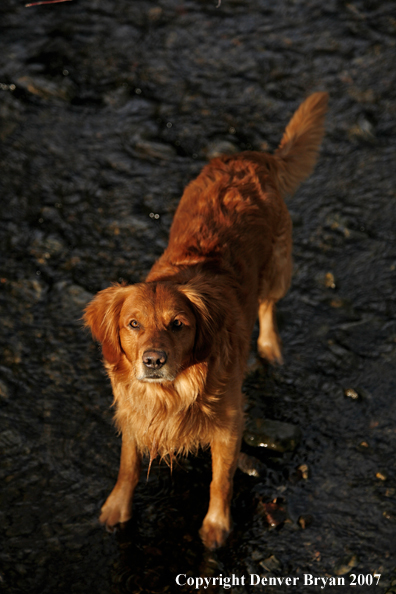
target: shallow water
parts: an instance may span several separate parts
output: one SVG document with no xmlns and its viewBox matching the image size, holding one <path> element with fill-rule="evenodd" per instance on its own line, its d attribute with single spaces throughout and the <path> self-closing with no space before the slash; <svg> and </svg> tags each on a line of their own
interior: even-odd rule
<svg viewBox="0 0 396 594">
<path fill-rule="evenodd" d="M 396 443 L 394 394 L 396 386 L 395 223 L 396 89 L 394 3 L 301 1 L 223 0 L 219 9 L 214 1 L 76 1 L 28 9 L 18 0 L 1 5 L 0 69 L 1 207 L 1 319 L 0 404 L 1 408 L 0 581 L 6 593 L 62 593 L 187 592 L 195 589 L 176 585 L 176 575 L 247 577 L 233 592 L 317 592 L 321 586 L 303 586 L 303 575 L 343 576 L 347 584 L 336 591 L 349 591 L 349 574 L 382 573 L 379 586 L 358 586 L 358 592 L 387 592 L 395 582 L 396 489 L 394 459 Z M 294 223 L 295 269 L 292 289 L 277 308 L 285 361 L 281 369 L 262 366 L 248 374 L 245 384 L 248 427 L 262 417 L 298 426 L 302 437 L 294 450 L 282 453 L 244 444 L 244 453 L 256 459 L 258 478 L 237 471 L 233 507 L 235 526 L 227 547 L 215 554 L 206 554 L 196 535 L 207 506 L 211 462 L 208 454 L 180 462 L 171 475 L 165 466 L 155 466 L 147 483 L 143 475 L 136 495 L 134 519 L 124 532 L 110 536 L 97 523 L 99 509 L 116 480 L 120 443 L 112 424 L 111 389 L 101 367 L 99 349 L 81 327 L 81 312 L 93 293 L 115 281 L 141 281 L 165 246 L 172 216 L 184 186 L 218 150 L 274 149 L 294 108 L 315 89 L 331 92 L 327 132 L 316 171 L 289 203 Z M 250 575 L 300 578 L 294 587 L 248 584 Z"/>
</svg>

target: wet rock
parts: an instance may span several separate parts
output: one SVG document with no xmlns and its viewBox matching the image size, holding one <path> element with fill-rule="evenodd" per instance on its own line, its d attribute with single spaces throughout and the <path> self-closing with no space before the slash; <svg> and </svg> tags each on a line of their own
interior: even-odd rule
<svg viewBox="0 0 396 594">
<path fill-rule="evenodd" d="M 8 387 L 4 381 L 0 380 L 0 399 L 2 399 L 6 400 L 9 398 L 10 394 Z"/>
<path fill-rule="evenodd" d="M 267 448 L 281 453 L 295 450 L 301 439 L 301 430 L 296 426 L 289 423 L 266 419 L 256 419 L 250 423 L 248 428 L 244 434 L 244 441 L 250 446 Z"/>
<path fill-rule="evenodd" d="M 57 80 L 59 81 L 50 80 L 37 76 L 24 76 L 17 79 L 18 86 L 28 91 L 28 92 L 38 96 L 45 100 L 53 99 L 55 98 L 64 101 L 69 101 L 75 96 L 75 89 L 73 83 L 67 78 Z"/>
<path fill-rule="evenodd" d="M 271 528 L 276 528 L 280 526 L 284 523 L 287 518 L 287 513 L 284 506 L 283 502 L 281 498 L 277 498 L 271 502 L 264 502 L 260 501 L 257 508 L 257 512 L 261 515 L 265 517 L 266 521 Z"/>
<path fill-rule="evenodd" d="M 46 264 L 50 259 L 60 255 L 64 252 L 66 252 L 66 248 L 63 242 L 58 238 L 52 235 L 44 236 L 42 232 L 36 234 L 36 236 L 30 247 L 30 252 L 35 258 L 38 264 Z"/>
<path fill-rule="evenodd" d="M 115 152 L 107 155 L 107 161 L 112 168 L 120 172 L 129 173 L 131 169 L 131 162 L 130 158 L 122 153 Z"/>
<path fill-rule="evenodd" d="M 175 149 L 170 145 L 158 142 L 148 140 L 141 138 L 135 142 L 134 148 L 139 156 L 144 157 L 156 159 L 169 160 L 175 157 L 176 153 Z"/>
<path fill-rule="evenodd" d="M 22 439 L 20 435 L 15 430 L 11 429 L 6 429 L 0 433 L 0 447 L 4 452 L 14 447 L 18 448 L 22 446 Z"/>
<path fill-rule="evenodd" d="M 63 315 L 67 312 L 70 320 L 73 319 L 77 322 L 81 317 L 84 309 L 88 303 L 93 297 L 93 295 L 80 286 L 73 284 L 69 284 L 65 281 L 61 281 L 54 286 L 55 293 L 61 304 Z"/>
<path fill-rule="evenodd" d="M 35 278 L 33 279 L 24 279 L 9 282 L 9 288 L 13 296 L 19 299 L 21 299 L 29 306 L 42 300 L 48 291 L 48 285 L 40 279 Z"/>
<path fill-rule="evenodd" d="M 345 239 L 352 240 L 358 240 L 366 238 L 366 233 L 360 229 L 356 229 L 351 217 L 344 216 L 342 213 L 337 212 L 330 215 L 326 218 L 326 227 L 328 227 L 332 230 L 342 235 Z"/>
<path fill-rule="evenodd" d="M 324 283 L 327 288 L 335 289 L 336 287 L 335 279 L 333 273 L 329 272 L 325 274 Z"/>
<path fill-rule="evenodd" d="M 298 468 L 298 469 L 301 473 L 303 479 L 306 480 L 309 478 L 309 469 L 307 464 L 301 464 Z"/>
<path fill-rule="evenodd" d="M 359 399 L 359 395 L 357 391 L 355 389 L 351 388 L 346 388 L 344 391 L 344 396 L 353 400 L 357 400 Z"/>
<path fill-rule="evenodd" d="M 298 523 L 300 527 L 304 530 L 309 526 L 311 525 L 313 521 L 313 517 L 309 514 L 302 514 L 298 519 Z"/>
<path fill-rule="evenodd" d="M 359 450 L 359 451 L 367 453 L 371 451 L 370 445 L 366 442 L 368 441 L 361 441 L 358 446 Z"/>
<path fill-rule="evenodd" d="M 250 476 L 257 477 L 261 477 L 265 475 L 266 469 L 265 465 L 256 458 L 241 452 L 238 457 L 238 467 L 241 471 Z"/>
<path fill-rule="evenodd" d="M 356 138 L 368 142 L 374 142 L 376 138 L 375 137 L 375 130 L 373 125 L 365 116 L 360 116 L 357 123 L 349 129 L 349 134 L 350 138 Z"/>
<path fill-rule="evenodd" d="M 149 229 L 149 225 L 148 221 L 131 215 L 126 217 L 122 219 L 114 220 L 109 223 L 109 230 L 116 235 L 120 234 L 121 231 L 127 231 L 128 233 L 145 232 Z"/>
<path fill-rule="evenodd" d="M 352 365 L 356 363 L 357 358 L 355 354 L 334 340 L 331 339 L 327 341 L 329 352 L 323 355 L 321 358 L 327 365 L 343 369 L 349 369 Z"/>
<path fill-rule="evenodd" d="M 161 17 L 163 13 L 163 9 L 159 6 L 157 6 L 149 9 L 148 14 L 149 19 L 154 22 L 158 21 Z"/>
<path fill-rule="evenodd" d="M 289 475 L 289 479 L 293 484 L 298 482 L 301 480 L 307 480 L 309 477 L 309 473 L 308 466 L 305 464 L 301 464 L 297 469 L 293 469 L 290 473 Z"/>
<path fill-rule="evenodd" d="M 357 566 L 359 561 L 357 555 L 353 554 L 346 556 L 342 559 L 335 565 L 334 570 L 335 575 L 340 576 L 344 575 L 351 571 L 352 568 Z"/>
<path fill-rule="evenodd" d="M 317 280 L 318 284 L 326 288 L 335 289 L 336 289 L 336 282 L 334 274 L 331 272 L 324 273 L 322 272 L 317 275 Z"/>
<path fill-rule="evenodd" d="M 388 520 L 395 522 L 396 520 L 396 513 L 393 509 L 391 510 L 384 510 L 382 516 Z"/>
<path fill-rule="evenodd" d="M 350 309 L 351 304 L 349 300 L 340 298 L 332 298 L 329 303 L 332 308 L 341 309 L 341 308 L 346 309 Z"/>
<path fill-rule="evenodd" d="M 262 560 L 264 555 L 261 551 L 257 550 L 254 550 L 251 555 L 252 560 L 257 562 L 258 561 Z"/>
<path fill-rule="evenodd" d="M 236 153 L 239 149 L 232 143 L 226 140 L 218 140 L 214 141 L 209 144 L 205 151 L 207 159 L 210 159 L 224 155 L 228 155 Z"/>
<path fill-rule="evenodd" d="M 113 108 L 123 108 L 129 99 L 129 90 L 127 85 L 123 85 L 118 88 L 110 91 L 103 96 L 103 100 L 105 104 Z"/>
<path fill-rule="evenodd" d="M 271 573 L 276 573 L 281 571 L 282 569 L 282 565 L 275 555 L 270 555 L 272 556 L 268 557 L 260 562 L 259 564 L 262 568 Z"/>
</svg>

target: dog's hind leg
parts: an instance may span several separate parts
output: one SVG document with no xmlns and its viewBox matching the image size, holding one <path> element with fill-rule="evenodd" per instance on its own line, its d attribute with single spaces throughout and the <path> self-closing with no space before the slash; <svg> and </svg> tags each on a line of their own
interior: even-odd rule
<svg viewBox="0 0 396 594">
<path fill-rule="evenodd" d="M 262 275 L 259 297 L 258 314 L 260 331 L 257 343 L 258 352 L 259 356 L 266 359 L 271 363 L 282 363 L 281 344 L 276 325 L 275 312 L 275 303 L 286 294 L 291 282 L 292 270 L 292 225 L 290 217 L 285 207 L 284 207 L 282 228 L 273 246 L 273 251 L 270 261 L 266 265 Z"/>
</svg>

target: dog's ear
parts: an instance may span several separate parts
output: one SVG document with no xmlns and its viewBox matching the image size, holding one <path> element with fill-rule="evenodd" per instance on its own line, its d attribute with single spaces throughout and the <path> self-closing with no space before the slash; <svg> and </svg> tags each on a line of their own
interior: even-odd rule
<svg viewBox="0 0 396 594">
<path fill-rule="evenodd" d="M 184 285 L 179 285 L 179 290 L 186 296 L 195 315 L 196 319 L 196 335 L 194 349 L 194 356 L 197 361 L 203 361 L 209 356 L 216 338 L 224 323 L 224 315 L 215 289 L 205 282 L 195 279 Z"/>
<path fill-rule="evenodd" d="M 104 358 L 111 364 L 115 364 L 119 361 L 122 351 L 119 336 L 119 318 L 122 306 L 126 296 L 126 287 L 119 285 L 115 285 L 99 292 L 86 308 L 83 318 L 86 326 L 90 327 L 93 337 L 102 344 L 102 350 Z"/>
</svg>

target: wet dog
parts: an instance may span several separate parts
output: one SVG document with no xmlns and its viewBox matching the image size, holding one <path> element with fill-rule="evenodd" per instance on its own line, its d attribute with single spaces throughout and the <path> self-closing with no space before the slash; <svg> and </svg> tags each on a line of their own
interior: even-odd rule
<svg viewBox="0 0 396 594">
<path fill-rule="evenodd" d="M 291 277 L 292 224 L 283 198 L 292 194 L 313 169 L 324 131 L 324 119 L 327 108 L 327 93 L 314 93 L 302 104 L 292 118 L 274 155 L 251 151 L 213 159 L 186 188 L 174 217 L 167 249 L 151 270 L 145 282 L 129 286 L 116 285 L 99 292 L 85 310 L 85 320 L 95 338 L 101 342 L 105 366 L 111 380 L 116 408 L 115 418 L 122 435 L 121 461 L 117 483 L 103 507 L 100 520 L 110 528 L 131 518 L 133 493 L 139 478 L 141 456 L 148 453 L 151 460 L 158 456 L 171 462 L 174 456 L 196 452 L 199 447 L 210 446 L 212 457 L 212 477 L 209 508 L 200 530 L 202 541 L 210 550 L 223 545 L 231 528 L 230 506 L 233 482 L 243 427 L 243 399 L 241 389 L 253 326 L 258 313 L 260 329 L 258 341 L 258 354 L 271 362 L 282 362 L 280 342 L 274 321 L 274 305 L 289 289 Z"/>
</svg>

